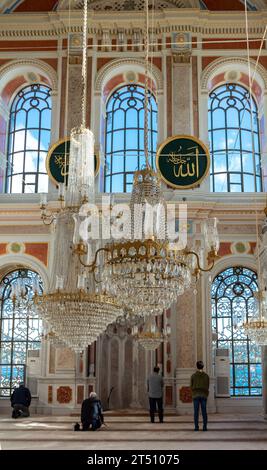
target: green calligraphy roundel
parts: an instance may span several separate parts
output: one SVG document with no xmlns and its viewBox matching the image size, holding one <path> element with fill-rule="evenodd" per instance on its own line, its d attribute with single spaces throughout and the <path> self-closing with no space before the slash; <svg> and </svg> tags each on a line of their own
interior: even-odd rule
<svg viewBox="0 0 267 470">
<path fill-rule="evenodd" d="M 57 185 L 60 183 L 64 183 L 67 184 L 68 176 L 68 168 L 70 145 L 70 138 L 66 138 L 60 140 L 53 145 L 49 150 L 46 159 L 46 168 L 48 175 L 53 182 Z M 94 157 L 95 169 L 95 177 L 98 173 L 100 164 L 100 160 L 99 153 L 95 153 Z"/>
<path fill-rule="evenodd" d="M 167 139 L 160 146 L 157 152 L 156 160 L 156 164 L 163 180 L 170 186 L 176 189 L 189 189 L 199 185 L 209 172 L 210 160 L 209 150 L 207 148 L 200 140 L 194 137 L 186 135 L 178 135 Z"/>
</svg>

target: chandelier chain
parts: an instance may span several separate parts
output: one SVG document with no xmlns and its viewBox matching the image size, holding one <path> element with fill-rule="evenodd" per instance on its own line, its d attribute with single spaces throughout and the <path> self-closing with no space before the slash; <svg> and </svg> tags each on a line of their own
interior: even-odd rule
<svg viewBox="0 0 267 470">
<path fill-rule="evenodd" d="M 144 150 L 145 154 L 146 166 L 148 168 L 150 168 L 149 160 L 148 137 L 148 81 L 148 76 L 149 54 L 149 47 L 148 34 L 149 34 L 148 30 L 149 26 L 148 15 L 149 10 L 148 9 L 148 0 L 145 0 L 145 1 L 144 5 L 146 10 L 145 15 L 144 41 L 145 57 L 145 87 L 144 110 Z"/>
<path fill-rule="evenodd" d="M 82 45 L 83 49 L 82 62 L 82 127 L 85 128 L 86 126 L 86 102 L 87 80 L 87 39 L 88 17 L 88 13 L 87 0 L 84 0 L 83 17 L 83 41 Z"/>
</svg>

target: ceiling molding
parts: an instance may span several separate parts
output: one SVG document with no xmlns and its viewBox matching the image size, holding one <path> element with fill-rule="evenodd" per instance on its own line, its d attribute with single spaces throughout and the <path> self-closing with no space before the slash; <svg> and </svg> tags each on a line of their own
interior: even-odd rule
<svg viewBox="0 0 267 470">
<path fill-rule="evenodd" d="M 176 14 L 173 10 L 155 11 L 154 16 L 154 34 L 159 35 L 186 31 L 196 35 L 241 38 L 246 38 L 246 30 L 244 20 L 244 15 L 239 12 L 223 13 L 211 12 L 203 10 L 194 11 L 194 14 L 187 9 L 180 9 Z M 9 16 L 9 20 L 7 23 L 5 15 L 0 15 L 0 38 L 5 39 L 28 38 L 32 39 L 47 38 L 55 38 L 65 36 L 69 33 L 82 33 L 81 15 L 79 11 L 72 12 L 71 17 L 71 23 L 67 11 L 51 12 L 32 15 L 27 15 L 27 22 L 24 15 L 15 13 Z M 133 34 L 136 28 L 143 30 L 143 12 L 138 11 L 132 12 L 131 19 L 129 23 L 129 12 L 108 12 L 91 12 L 89 20 L 89 24 L 88 31 L 90 35 L 96 34 L 101 35 L 107 28 L 112 36 L 123 29 L 126 34 Z M 262 37 L 267 21 L 267 13 L 262 15 L 262 12 L 251 12 L 249 19 L 249 30 L 248 32 L 250 37 Z"/>
</svg>

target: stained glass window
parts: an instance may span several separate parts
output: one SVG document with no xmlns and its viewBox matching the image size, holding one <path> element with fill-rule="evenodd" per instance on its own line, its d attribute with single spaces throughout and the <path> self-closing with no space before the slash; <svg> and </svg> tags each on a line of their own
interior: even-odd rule
<svg viewBox="0 0 267 470">
<path fill-rule="evenodd" d="M 236 396 L 253 396 L 262 394 L 261 347 L 252 342 L 242 330 L 236 326 L 252 317 L 257 307 L 253 293 L 258 290 L 257 278 L 257 274 L 248 268 L 242 267 L 230 267 L 216 276 L 213 282 L 211 295 L 212 301 L 212 329 L 218 334 L 217 343 L 217 348 L 229 349 L 230 359 L 230 368 L 231 372 L 230 379 L 231 395 Z"/>
<path fill-rule="evenodd" d="M 140 169 L 145 165 L 144 148 L 144 88 L 138 85 L 131 84 L 122 87 L 118 89 L 112 94 L 107 103 L 106 112 L 105 159 L 105 192 L 131 192 L 134 171 Z M 148 100 L 148 144 L 150 163 L 153 168 L 154 166 L 157 142 L 157 104 L 153 94 L 149 91 Z"/>
<path fill-rule="evenodd" d="M 256 103 L 252 96 L 250 100 L 250 92 L 241 85 L 228 83 L 218 87 L 212 91 L 209 97 L 209 135 L 211 159 L 211 190 L 215 192 L 257 192 L 262 191 L 259 132 L 258 111 Z"/>
<path fill-rule="evenodd" d="M 0 396 L 10 396 L 14 387 L 25 380 L 25 370 L 27 351 L 40 348 L 41 322 L 35 312 L 27 308 L 33 297 L 33 286 L 36 278 L 38 279 L 40 288 L 42 290 L 42 283 L 38 274 L 28 269 L 20 269 L 7 274 L 2 280 L 0 286 L 1 313 L 0 320 Z M 25 305 L 23 301 L 20 308 L 14 308 L 12 298 L 11 300 L 12 286 L 18 282 L 22 282 L 25 289 Z"/>
<path fill-rule="evenodd" d="M 25 193 L 48 192 L 48 178 L 45 165 L 47 151 L 50 145 L 51 121 L 51 89 L 44 85 L 34 84 L 21 89 L 12 102 L 10 112 L 8 142 L 7 169 L 6 174 L 6 192 L 11 193 Z"/>
</svg>

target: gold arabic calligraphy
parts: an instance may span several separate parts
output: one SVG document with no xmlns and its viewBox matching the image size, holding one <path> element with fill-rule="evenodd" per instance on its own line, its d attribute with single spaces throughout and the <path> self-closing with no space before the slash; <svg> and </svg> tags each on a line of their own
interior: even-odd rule
<svg viewBox="0 0 267 470">
<path fill-rule="evenodd" d="M 196 176 L 197 180 L 199 177 L 199 150 L 197 146 L 186 149 L 192 151 L 188 153 L 182 153 L 182 146 L 178 147 L 178 152 L 172 152 L 169 154 L 168 161 L 173 164 L 173 172 L 175 177 L 180 178 L 191 177 Z"/>
<path fill-rule="evenodd" d="M 69 153 L 65 154 L 60 153 L 58 154 L 54 154 L 55 156 L 55 164 L 60 168 L 61 172 L 61 176 L 67 176 L 69 172 L 68 169 L 68 167 Z"/>
</svg>

